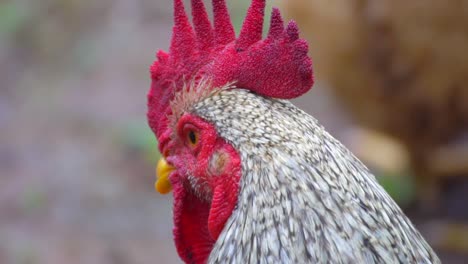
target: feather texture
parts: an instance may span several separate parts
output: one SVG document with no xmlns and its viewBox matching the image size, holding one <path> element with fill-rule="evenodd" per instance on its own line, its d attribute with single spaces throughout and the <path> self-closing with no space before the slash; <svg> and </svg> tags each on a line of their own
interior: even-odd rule
<svg viewBox="0 0 468 264">
<path fill-rule="evenodd" d="M 402 211 L 377 182 L 375 178 L 362 163 L 340 143 L 325 131 L 315 119 L 285 100 L 266 98 L 241 89 L 225 89 L 205 95 L 197 102 L 181 110 L 200 116 L 215 126 L 220 136 L 233 145 L 241 155 L 243 173 L 237 205 L 215 244 L 207 263 L 439 263 L 437 256 Z"/>
</svg>

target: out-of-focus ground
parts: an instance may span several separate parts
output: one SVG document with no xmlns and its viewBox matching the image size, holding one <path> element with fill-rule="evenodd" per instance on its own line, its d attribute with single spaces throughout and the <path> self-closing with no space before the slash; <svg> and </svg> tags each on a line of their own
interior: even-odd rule
<svg viewBox="0 0 468 264">
<path fill-rule="evenodd" d="M 156 49 L 168 49 L 172 24 L 171 2 L 160 0 L 103 0 L 99 1 L 83 0 L 5 0 L 0 3 L 0 263 L 30 264 L 41 263 L 180 263 L 173 244 L 172 235 L 171 195 L 163 196 L 154 192 L 154 168 L 158 155 L 154 138 L 146 123 L 146 94 L 150 81 L 148 69 L 153 60 Z M 319 119 L 329 131 L 351 148 L 355 144 L 352 124 L 321 83 L 319 75 L 317 84 L 307 96 L 298 100 L 298 104 Z M 242 19 L 248 3 L 244 1 L 228 1 L 237 27 Z"/>
</svg>

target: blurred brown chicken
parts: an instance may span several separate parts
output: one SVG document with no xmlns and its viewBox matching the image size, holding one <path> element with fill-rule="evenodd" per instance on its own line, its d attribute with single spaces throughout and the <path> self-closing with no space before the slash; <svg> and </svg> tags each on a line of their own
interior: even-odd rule
<svg viewBox="0 0 468 264">
<path fill-rule="evenodd" d="M 303 30 L 304 37 L 308 39 L 316 71 L 317 80 L 326 81 L 336 96 L 358 122 L 362 125 L 384 133 L 401 141 L 408 149 L 411 165 L 415 172 L 419 189 L 419 196 L 434 202 L 443 188 L 448 175 L 459 182 L 459 176 L 468 176 L 468 146 L 467 142 L 468 102 L 468 0 L 440 1 L 419 1 L 385 0 L 372 1 L 362 0 L 340 0 L 318 1 L 291 0 L 284 3 L 283 7 L 288 15 L 296 20 Z M 463 180 L 468 187 L 467 177 Z"/>
</svg>

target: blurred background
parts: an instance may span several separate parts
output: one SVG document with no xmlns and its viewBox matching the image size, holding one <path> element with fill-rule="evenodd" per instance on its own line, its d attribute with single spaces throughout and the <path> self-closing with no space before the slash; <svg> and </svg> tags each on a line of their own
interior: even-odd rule
<svg viewBox="0 0 468 264">
<path fill-rule="evenodd" d="M 158 156 L 155 139 L 146 122 L 146 94 L 150 83 L 149 68 L 158 49 L 168 50 L 172 24 L 171 1 L 163 0 L 39 0 L 1 0 L 0 5 L 0 263 L 28 264 L 43 263 L 180 263 L 172 239 L 172 195 L 162 196 L 153 191 L 154 169 Z M 379 180 L 415 222 L 446 263 L 466 263 L 468 256 L 468 82 L 468 0 L 436 1 L 368 0 L 297 0 L 277 1 L 268 4 L 279 5 L 286 16 L 297 20 L 303 37 L 308 39 L 315 66 L 316 85 L 307 95 L 294 102 L 318 119 L 331 133 L 345 144 L 375 172 Z M 228 1 L 235 27 L 239 29 L 249 1 Z"/>
</svg>

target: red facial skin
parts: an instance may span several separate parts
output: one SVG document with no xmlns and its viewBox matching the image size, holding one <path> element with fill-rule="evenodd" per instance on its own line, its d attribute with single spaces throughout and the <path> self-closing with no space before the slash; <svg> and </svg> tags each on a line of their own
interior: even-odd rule
<svg viewBox="0 0 468 264">
<path fill-rule="evenodd" d="M 194 115 L 186 114 L 179 119 L 177 126 L 177 137 L 172 139 L 161 147 L 162 151 L 167 154 L 167 161 L 177 169 L 170 176 L 170 180 L 173 187 L 174 203 L 174 238 L 178 254 L 187 263 L 205 263 L 212 249 L 214 244 L 237 203 L 241 166 L 240 157 L 233 147 L 223 139 L 218 136 L 214 127 L 209 123 Z M 197 144 L 191 144 L 189 136 L 191 130 L 198 136 Z M 194 177 L 199 185 L 194 186 L 189 179 L 189 175 Z"/>
</svg>

